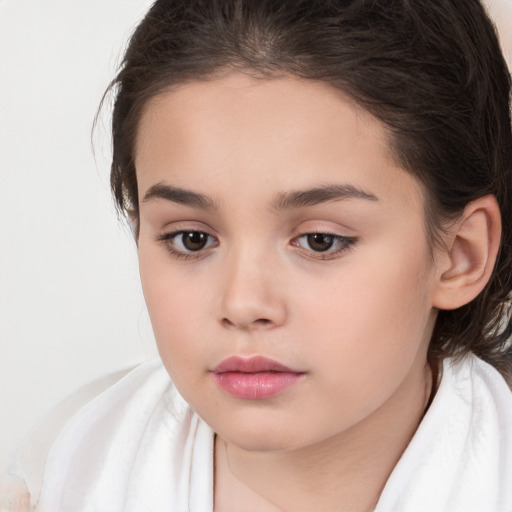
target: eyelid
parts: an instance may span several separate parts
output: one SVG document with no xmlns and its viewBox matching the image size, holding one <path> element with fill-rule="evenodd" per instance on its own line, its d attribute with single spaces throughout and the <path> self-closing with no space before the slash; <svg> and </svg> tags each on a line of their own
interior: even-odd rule
<svg viewBox="0 0 512 512">
<path fill-rule="evenodd" d="M 205 230 L 196 228 L 191 228 L 182 227 L 166 232 L 157 235 L 155 238 L 157 242 L 163 243 L 168 252 L 174 257 L 181 259 L 195 259 L 203 257 L 208 253 L 212 245 L 207 246 L 196 251 L 178 249 L 177 250 L 173 241 L 175 238 L 186 233 L 201 233 L 206 235 L 211 239 L 217 241 L 217 243 L 212 246 L 217 246 L 218 242 L 217 238 L 212 235 Z"/>
<path fill-rule="evenodd" d="M 352 249 L 358 240 L 358 237 L 342 235 L 333 232 L 328 229 L 318 228 L 320 229 L 313 229 L 302 232 L 294 236 L 291 241 L 291 244 L 297 247 L 309 257 L 313 259 L 324 260 L 334 259 L 338 257 L 342 254 Z M 297 240 L 303 237 L 311 236 L 318 234 L 325 235 L 334 238 L 337 242 L 343 244 L 335 250 L 317 251 L 310 249 L 304 248 L 298 245 Z"/>
<path fill-rule="evenodd" d="M 334 259 L 351 249 L 358 240 L 356 236 L 348 236 L 339 234 L 328 228 L 317 227 L 312 229 L 302 231 L 294 235 L 290 242 L 292 246 L 296 247 L 307 256 L 313 259 L 320 260 L 325 260 Z M 167 251 L 174 257 L 181 259 L 197 259 L 205 257 L 210 251 L 210 249 L 219 245 L 218 239 L 206 230 L 201 228 L 180 226 L 171 231 L 161 233 L 155 237 L 156 241 L 163 243 Z M 174 242 L 175 238 L 186 233 L 201 233 L 205 235 L 216 242 L 195 251 L 184 249 L 177 249 Z M 298 242 L 299 239 L 317 234 L 332 237 L 339 246 L 333 250 L 330 248 L 325 251 L 317 251 L 303 247 Z"/>
</svg>

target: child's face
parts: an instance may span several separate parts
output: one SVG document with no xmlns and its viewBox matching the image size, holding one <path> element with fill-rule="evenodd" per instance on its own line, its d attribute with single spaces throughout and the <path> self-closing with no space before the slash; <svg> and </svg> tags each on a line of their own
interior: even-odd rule
<svg viewBox="0 0 512 512">
<path fill-rule="evenodd" d="M 437 277 L 424 232 L 424 203 L 421 187 L 412 176 L 399 168 L 391 156 L 383 124 L 322 83 L 291 79 L 257 80 L 236 73 L 227 78 L 185 85 L 151 101 L 141 121 L 136 151 L 136 163 L 140 200 L 140 267 L 143 287 L 161 357 L 181 394 L 218 434 L 241 447 L 253 450 L 287 450 L 308 446 L 366 424 L 384 414 L 397 415 L 423 406 L 426 377 L 426 352 L 435 319 L 432 297 Z M 215 373 L 216 366 L 231 356 L 265 356 L 289 368 L 293 372 L 256 375 Z M 176 193 L 176 187 L 191 193 Z"/>
</svg>

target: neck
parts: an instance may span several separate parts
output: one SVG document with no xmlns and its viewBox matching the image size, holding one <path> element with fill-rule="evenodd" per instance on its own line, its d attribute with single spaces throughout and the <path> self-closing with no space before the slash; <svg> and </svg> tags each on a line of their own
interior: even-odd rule
<svg viewBox="0 0 512 512">
<path fill-rule="evenodd" d="M 367 512 L 373 510 L 389 476 L 414 434 L 428 405 L 432 387 L 432 374 L 428 367 L 411 381 L 404 381 L 394 395 L 376 411 L 348 430 L 315 444 L 284 452 L 253 452 L 244 450 L 218 437 L 216 441 L 216 484 L 215 509 L 224 512 L 231 510 L 240 512 L 257 510 L 261 512 L 309 512 L 314 509 L 327 512 L 343 510 L 357 512 Z"/>
</svg>

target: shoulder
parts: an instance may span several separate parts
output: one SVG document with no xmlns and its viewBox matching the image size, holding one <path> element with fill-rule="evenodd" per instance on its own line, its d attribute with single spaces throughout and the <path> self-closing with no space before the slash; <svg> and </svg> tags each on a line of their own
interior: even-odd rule
<svg viewBox="0 0 512 512">
<path fill-rule="evenodd" d="M 501 374 L 493 366 L 474 355 L 471 354 L 461 359 L 451 358 L 446 359 L 443 364 L 443 378 L 446 382 L 445 387 L 450 387 L 453 392 L 454 396 L 467 402 L 470 401 L 475 405 L 492 404 L 492 408 L 498 407 L 504 415 L 505 419 L 508 419 L 507 412 L 509 408 L 512 415 L 512 391 Z"/>
<path fill-rule="evenodd" d="M 31 498 L 39 494 L 45 466 L 47 455 L 56 438 L 66 423 L 73 415 L 90 401 L 128 374 L 134 368 L 128 368 L 121 371 L 111 373 L 95 380 L 82 387 L 67 397 L 41 419 L 29 432 L 18 449 L 16 459 L 2 479 L 0 491 L 0 500 L 1 510 L 25 511 L 30 509 Z"/>
<path fill-rule="evenodd" d="M 439 396 L 438 405 L 439 411 L 437 415 L 441 421 L 460 427 L 464 417 L 468 435 L 470 434 L 474 442 L 468 447 L 476 458 L 482 460 L 494 452 L 495 459 L 507 467 L 512 481 L 512 392 L 502 375 L 492 366 L 474 355 L 469 355 L 461 359 L 451 358 L 444 361 L 442 381 L 438 392 Z"/>
<path fill-rule="evenodd" d="M 485 510 L 508 512 L 512 510 L 512 493 L 510 484 L 512 480 L 512 393 L 500 373 L 490 365 L 473 355 L 460 358 L 449 358 L 443 361 L 439 387 L 431 405 L 389 479 L 381 496 L 377 510 L 382 511 L 398 510 L 419 512 L 435 510 L 449 510 L 455 512 L 478 512 Z"/>
<path fill-rule="evenodd" d="M 116 436 L 136 437 L 133 431 L 138 422 L 145 422 L 160 402 L 173 402 L 173 408 L 184 409 L 186 405 L 174 389 L 167 373 L 159 359 L 155 358 L 134 367 L 105 376 L 85 386 L 64 400 L 31 431 L 20 447 L 16 463 L 11 470 L 13 491 L 18 495 L 17 501 L 35 505 L 48 481 L 54 486 L 56 481 L 70 471 L 77 463 L 81 466 L 97 464 L 98 456 L 102 450 L 106 450 Z M 57 474 L 52 474 L 58 468 Z"/>
</svg>

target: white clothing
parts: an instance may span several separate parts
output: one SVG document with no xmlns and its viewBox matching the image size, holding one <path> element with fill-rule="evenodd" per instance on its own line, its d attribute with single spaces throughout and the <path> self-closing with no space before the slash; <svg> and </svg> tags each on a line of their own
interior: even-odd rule
<svg viewBox="0 0 512 512">
<path fill-rule="evenodd" d="M 161 362 L 153 359 L 133 369 L 74 414 L 58 436 L 48 454 L 44 475 L 22 454 L 19 473 L 31 493 L 32 506 L 39 512 L 213 512 L 213 432 L 178 394 Z M 441 382 L 433 402 L 409 445 L 388 479 L 375 512 L 512 512 L 512 393 L 496 369 L 471 355 L 458 363 L 448 359 L 444 362 Z"/>
</svg>

